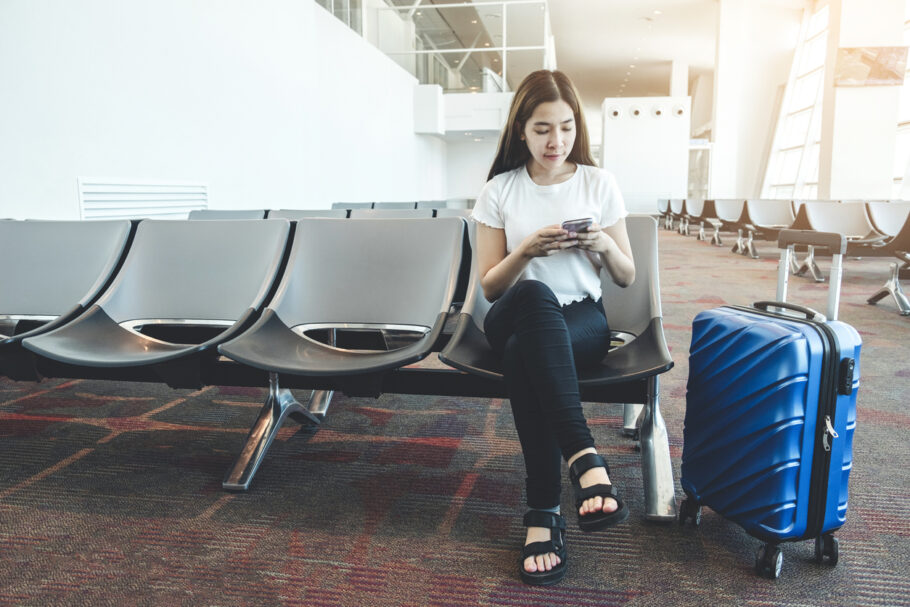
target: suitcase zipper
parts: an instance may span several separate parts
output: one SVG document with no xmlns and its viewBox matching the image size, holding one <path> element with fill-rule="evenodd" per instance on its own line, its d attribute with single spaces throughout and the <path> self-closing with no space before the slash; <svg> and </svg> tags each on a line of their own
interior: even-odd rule
<svg viewBox="0 0 910 607">
<path fill-rule="evenodd" d="M 828 437 L 837 438 L 838 434 L 834 430 L 832 422 L 836 412 L 837 393 L 834 387 L 839 362 L 833 359 L 838 351 L 835 333 L 823 322 L 782 315 L 750 307 L 740 306 L 729 306 L 733 308 L 776 319 L 783 319 L 810 325 L 819 333 L 827 347 L 827 356 L 823 356 L 823 364 L 816 422 L 816 430 L 822 428 L 822 435 L 814 440 L 813 466 L 810 474 L 809 503 L 808 507 L 806 531 L 802 538 L 792 539 L 811 539 L 819 536 L 824 526 L 824 517 L 827 498 L 831 452 L 831 444 Z"/>
</svg>

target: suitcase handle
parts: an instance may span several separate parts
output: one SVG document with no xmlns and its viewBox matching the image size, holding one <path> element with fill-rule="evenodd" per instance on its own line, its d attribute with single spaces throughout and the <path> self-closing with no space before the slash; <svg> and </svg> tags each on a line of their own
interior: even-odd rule
<svg viewBox="0 0 910 607">
<path fill-rule="evenodd" d="M 807 320 L 812 320 L 818 322 L 826 322 L 826 316 L 811 308 L 785 302 L 760 301 L 754 303 L 752 307 L 769 312 L 769 308 L 781 308 L 797 312 L 806 316 Z"/>
</svg>

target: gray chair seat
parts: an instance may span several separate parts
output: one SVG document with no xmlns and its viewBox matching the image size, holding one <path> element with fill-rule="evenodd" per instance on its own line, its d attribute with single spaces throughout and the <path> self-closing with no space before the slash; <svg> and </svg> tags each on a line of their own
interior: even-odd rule
<svg viewBox="0 0 910 607">
<path fill-rule="evenodd" d="M 260 309 L 276 278 L 288 240 L 289 221 L 278 220 L 147 221 L 140 222 L 124 264 L 110 287 L 86 313 L 52 331 L 24 340 L 23 346 L 48 359 L 70 365 L 111 368 L 159 365 L 201 353 L 216 355 L 215 347 L 248 326 L 253 315 Z M 140 331 L 146 327 L 157 327 L 162 323 L 170 323 L 172 337 L 166 340 Z M 206 327 L 216 334 L 198 341 L 199 327 Z"/>
<path fill-rule="evenodd" d="M 378 207 L 371 209 L 351 209 L 349 217 L 352 219 L 400 219 L 423 218 L 431 218 L 435 215 L 433 209 L 427 208 L 420 209 L 412 208 Z"/>
<path fill-rule="evenodd" d="M 292 209 L 271 210 L 268 215 L 269 218 L 284 219 L 295 221 L 303 219 L 316 218 L 346 218 L 348 214 L 348 209 L 308 209 L 304 210 Z"/>
<path fill-rule="evenodd" d="M 334 219 L 299 220 L 290 257 L 279 289 L 260 319 L 245 333 L 219 347 L 221 353 L 243 364 L 277 373 L 311 376 L 343 376 L 382 372 L 418 361 L 428 354 L 442 331 L 454 292 L 461 260 L 464 220 L 456 218 L 426 219 L 377 219 L 369 222 Z M 302 327 L 343 328 L 353 327 L 386 328 L 413 327 L 421 329 L 422 336 L 411 344 L 395 350 L 371 352 L 346 350 L 308 338 L 298 332 Z"/>
<path fill-rule="evenodd" d="M 130 221 L 0 221 L 0 258 L 7 260 L 0 283 L 0 373 L 18 379 L 36 379 L 31 354 L 21 348 L 20 342 L 24 339 L 50 331 L 78 316 L 98 296 L 109 281 L 127 245 L 131 229 Z"/>
</svg>

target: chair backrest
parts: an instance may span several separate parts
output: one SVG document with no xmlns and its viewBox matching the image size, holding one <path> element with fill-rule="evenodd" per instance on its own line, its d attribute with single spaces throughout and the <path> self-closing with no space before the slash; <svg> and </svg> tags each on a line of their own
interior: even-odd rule
<svg viewBox="0 0 910 607">
<path fill-rule="evenodd" d="M 718 219 L 726 223 L 731 224 L 739 223 L 743 215 L 745 206 L 745 201 L 741 199 L 715 199 L 714 203 L 716 215 Z"/>
<path fill-rule="evenodd" d="M 681 215 L 684 211 L 684 199 L 670 199 L 669 204 L 670 212 L 676 215 Z"/>
<path fill-rule="evenodd" d="M 757 227 L 790 227 L 793 223 L 795 219 L 791 200 L 769 199 L 752 199 L 745 202 L 747 212 L 751 224 Z"/>
<path fill-rule="evenodd" d="M 871 222 L 876 231 L 882 234 L 893 237 L 898 234 L 910 215 L 910 202 L 898 202 L 900 201 L 888 202 L 875 201 L 867 203 L 867 211 Z"/>
<path fill-rule="evenodd" d="M 188 220 L 240 220 L 261 219 L 265 218 L 266 213 L 266 209 L 256 210 L 231 210 L 209 209 L 198 209 L 189 212 Z"/>
<path fill-rule="evenodd" d="M 467 209 L 455 208 L 437 208 L 435 216 L 438 217 L 461 217 L 467 219 L 471 217 L 471 210 Z"/>
<path fill-rule="evenodd" d="M 801 211 L 805 209 L 805 218 L 808 222 L 810 229 L 822 232 L 831 232 L 850 237 L 863 238 L 875 232 L 866 214 L 865 205 L 861 203 L 841 203 L 826 201 L 804 201 Z"/>
<path fill-rule="evenodd" d="M 97 296 L 114 271 L 127 243 L 131 227 L 129 220 L 103 221 L 25 221 L 1 220 L 0 225 L 0 257 L 3 261 L 2 278 L 0 282 L 0 315 L 10 316 L 15 315 L 47 317 L 56 317 L 69 311 L 78 305 L 84 306 Z"/>
<path fill-rule="evenodd" d="M 311 218 L 346 218 L 348 213 L 347 209 L 310 209 L 306 210 L 284 209 L 270 211 L 268 217 L 278 219 L 297 220 Z"/>
<path fill-rule="evenodd" d="M 302 325 L 324 324 L 416 326 L 432 327 L 440 314 L 448 310 L 455 287 L 461 260 L 464 220 L 456 218 L 426 219 L 377 219 L 373 221 L 356 221 L 336 219 L 308 219 L 299 221 L 286 271 L 270 307 L 285 324 L 292 328 Z"/>
<path fill-rule="evenodd" d="M 346 203 L 342 202 L 334 202 L 331 206 L 332 209 L 368 209 L 373 208 L 373 202 L 350 202 Z"/>
<path fill-rule="evenodd" d="M 446 200 L 425 200 L 423 201 L 417 201 L 416 208 L 421 209 L 429 208 L 430 209 L 440 209 L 449 207 Z"/>
<path fill-rule="evenodd" d="M 167 221 L 144 220 L 140 223 L 124 264 L 112 285 L 97 302 L 113 320 L 119 323 L 131 320 L 154 319 L 234 321 L 249 309 L 259 307 L 272 286 L 285 251 L 290 225 L 286 219 L 264 219 L 260 220 Z"/>
<path fill-rule="evenodd" d="M 627 287 L 623 288 L 616 285 L 606 270 L 601 270 L 601 277 L 604 305 L 611 330 L 622 331 L 638 335 L 647 327 L 652 318 L 662 317 L 658 267 L 657 221 L 649 215 L 628 215 L 625 220 L 633 255 L 636 270 L 635 281 Z"/>
<path fill-rule="evenodd" d="M 661 214 L 665 214 L 669 212 L 670 206 L 670 199 L 657 199 L 657 206 L 658 210 Z"/>
<path fill-rule="evenodd" d="M 433 209 L 397 209 L 375 208 L 373 209 L 351 209 L 350 216 L 351 219 L 375 219 L 379 218 L 386 219 L 433 218 Z"/>
<path fill-rule="evenodd" d="M 372 205 L 374 209 L 417 209 L 417 204 L 416 200 L 411 202 L 376 202 Z"/>
<path fill-rule="evenodd" d="M 685 199 L 685 206 L 686 214 L 690 217 L 696 218 L 700 217 L 703 211 L 704 205 L 704 199 Z"/>
</svg>

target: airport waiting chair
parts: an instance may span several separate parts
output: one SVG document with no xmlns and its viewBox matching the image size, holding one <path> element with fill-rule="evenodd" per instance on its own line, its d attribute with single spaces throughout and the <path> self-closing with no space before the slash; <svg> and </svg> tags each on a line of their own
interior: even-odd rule
<svg viewBox="0 0 910 607">
<path fill-rule="evenodd" d="M 425 200 L 423 201 L 417 201 L 416 206 L 417 209 L 427 209 L 425 208 L 435 209 L 448 208 L 447 200 Z"/>
<path fill-rule="evenodd" d="M 902 264 L 892 263 L 890 267 L 890 276 L 882 288 L 866 301 L 872 305 L 890 295 L 895 302 L 900 314 L 904 316 L 910 315 L 910 303 L 899 282 L 901 272 L 910 269 L 910 202 L 871 202 L 866 204 L 870 220 L 876 230 L 888 237 L 879 247 L 866 247 L 867 254 L 878 256 L 895 256 Z"/>
<path fill-rule="evenodd" d="M 234 466 L 229 470 L 222 486 L 229 490 L 246 490 L 284 418 L 294 413 L 322 417 L 326 411 L 307 410 L 279 385 L 279 376 L 303 376 L 327 382 L 316 389 L 340 389 L 351 395 L 379 395 L 386 373 L 421 360 L 430 353 L 442 333 L 455 289 L 462 253 L 464 220 L 455 218 L 427 219 L 377 219 L 370 221 L 315 219 L 298 221 L 286 269 L 276 293 L 260 318 L 249 330 L 219 347 L 219 352 L 241 364 L 269 372 L 269 396 Z M 408 344 L 390 351 L 350 351 L 314 339 L 311 332 L 337 327 L 348 329 L 391 329 L 410 332 L 416 337 Z"/>
<path fill-rule="evenodd" d="M 21 347 L 21 340 L 54 329 L 77 317 L 102 291 L 114 273 L 126 247 L 131 233 L 131 221 L 5 221 L 0 221 L 0 258 L 5 260 L 0 289 L 0 374 L 19 380 L 37 380 L 32 354 Z"/>
<path fill-rule="evenodd" d="M 285 219 L 295 221 L 303 219 L 318 218 L 347 218 L 349 211 L 346 209 L 309 209 L 305 210 L 285 209 L 269 211 L 268 218 Z"/>
<path fill-rule="evenodd" d="M 673 229 L 674 222 L 677 222 L 677 228 L 678 233 L 686 235 L 688 234 L 687 226 L 685 226 L 685 221 L 684 217 L 685 211 L 685 199 L 670 199 L 669 203 L 670 225 L 670 229 Z"/>
<path fill-rule="evenodd" d="M 847 255 L 853 256 L 866 254 L 867 248 L 880 246 L 887 237 L 875 230 L 869 219 L 865 204 L 860 202 L 803 201 L 796 214 L 792 229 L 810 230 L 840 234 L 847 238 Z M 807 256 L 799 266 L 792 272 L 797 275 L 809 274 L 816 282 L 823 282 L 825 279 L 815 260 L 815 247 L 808 246 Z"/>
<path fill-rule="evenodd" d="M 784 229 L 788 229 L 795 223 L 795 215 L 792 201 L 780 199 L 750 199 L 745 201 L 742 219 L 747 236 L 743 244 L 743 254 L 757 259 L 759 256 L 754 245 L 754 240 L 777 241 L 779 232 Z"/>
<path fill-rule="evenodd" d="M 717 222 L 717 218 L 713 200 L 695 199 L 686 199 L 685 207 L 688 224 L 695 223 L 699 228 L 696 238 L 700 241 L 707 240 L 705 229 L 705 223 Z M 716 239 L 712 237 L 712 245 Z"/>
<path fill-rule="evenodd" d="M 372 209 L 414 209 L 418 208 L 418 204 L 415 200 L 414 202 L 374 202 Z"/>
<path fill-rule="evenodd" d="M 670 211 L 670 199 L 658 199 L 657 204 L 658 213 L 660 218 L 660 221 L 663 225 L 664 229 L 672 229 L 671 224 L 672 221 Z"/>
<path fill-rule="evenodd" d="M 609 352 L 598 368 L 579 371 L 579 384 L 583 401 L 624 404 L 624 419 L 630 403 L 643 405 L 634 423 L 640 438 L 646 515 L 649 519 L 667 521 L 675 519 L 676 511 L 673 474 L 667 433 L 659 408 L 659 375 L 671 369 L 673 364 L 663 333 L 658 274 L 657 221 L 651 216 L 631 215 L 625 218 L 636 265 L 636 282 L 624 289 L 616 286 L 604 271 L 602 278 L 604 303 L 615 342 L 623 344 Z M 502 383 L 501 362 L 490 347 L 483 332 L 483 323 L 490 306 L 482 292 L 479 273 L 476 262 L 472 268 L 471 286 L 454 334 L 439 356 L 441 361 L 468 374 Z"/>
<path fill-rule="evenodd" d="M 722 243 L 719 232 L 735 232 L 737 235 L 737 239 L 731 250 L 733 253 L 746 254 L 745 242 L 743 238 L 743 231 L 746 226 L 744 221 L 745 203 L 744 199 L 714 199 L 714 205 L 718 223 L 715 226 L 715 233 L 711 241 L 721 247 Z"/>
<path fill-rule="evenodd" d="M 375 208 L 371 209 L 352 209 L 349 216 L 352 219 L 402 219 L 425 218 L 431 218 L 435 215 L 433 209 L 420 209 Z"/>
<path fill-rule="evenodd" d="M 198 209 L 189 212 L 188 220 L 241 220 L 262 219 L 266 217 L 266 209 L 258 210 L 231 210 L 209 209 Z"/>
<path fill-rule="evenodd" d="M 331 206 L 332 209 L 345 209 L 349 210 L 354 209 L 369 209 L 373 208 L 374 202 L 351 202 L 347 203 L 339 202 L 334 202 Z"/>
<path fill-rule="evenodd" d="M 218 357 L 215 347 L 246 328 L 265 301 L 281 266 L 288 240 L 290 225 L 285 219 L 257 220 L 165 221 L 145 220 L 139 223 L 132 243 L 122 266 L 111 285 L 87 311 L 74 320 L 52 330 L 24 340 L 23 345 L 33 352 L 56 363 L 78 367 L 76 376 L 90 368 L 100 368 L 99 377 L 118 379 L 117 368 L 135 369 L 135 375 L 147 374 L 148 381 L 164 381 L 173 387 L 201 387 L 202 366 Z"/>
</svg>

